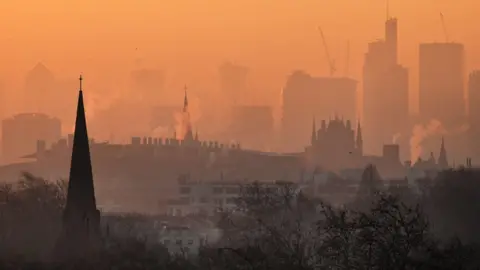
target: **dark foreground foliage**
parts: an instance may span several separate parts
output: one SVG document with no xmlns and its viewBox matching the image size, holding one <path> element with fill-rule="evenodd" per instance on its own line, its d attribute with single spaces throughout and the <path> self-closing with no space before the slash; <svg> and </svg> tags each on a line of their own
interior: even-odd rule
<svg viewBox="0 0 480 270">
<path fill-rule="evenodd" d="M 17 185 L 4 185 L 0 191 L 0 269 L 116 269 L 120 270 L 157 269 L 313 269 L 480 269 L 479 223 L 477 201 L 480 196 L 480 173 L 476 171 L 447 171 L 429 183 L 421 193 L 416 193 L 411 190 L 403 190 L 400 196 L 384 189 L 375 181 L 363 181 L 355 206 L 362 207 L 336 208 L 324 203 L 314 202 L 305 197 L 289 184 L 278 185 L 275 189 L 256 183 L 244 187 L 235 211 L 225 211 L 217 222 L 223 233 L 223 239 L 202 248 L 199 255 L 194 258 L 181 255 L 172 255 L 162 245 L 131 238 L 105 237 L 101 250 L 95 256 L 82 261 L 72 261 L 65 263 L 50 263 L 48 257 L 59 230 L 61 213 L 65 200 L 65 182 L 52 183 L 26 174 Z"/>
</svg>

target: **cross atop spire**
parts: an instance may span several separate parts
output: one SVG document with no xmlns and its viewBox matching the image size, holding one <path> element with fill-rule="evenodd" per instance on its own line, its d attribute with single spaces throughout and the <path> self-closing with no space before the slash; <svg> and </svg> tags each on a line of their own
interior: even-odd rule
<svg viewBox="0 0 480 270">
<path fill-rule="evenodd" d="M 79 84 L 80 88 L 79 86 L 79 91 L 83 91 L 82 90 L 83 77 L 82 74 L 80 74 L 79 79 Z"/>
</svg>

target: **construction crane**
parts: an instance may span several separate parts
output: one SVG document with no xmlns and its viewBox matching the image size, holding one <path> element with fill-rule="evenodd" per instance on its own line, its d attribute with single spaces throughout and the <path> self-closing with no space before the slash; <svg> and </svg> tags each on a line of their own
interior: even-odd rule
<svg viewBox="0 0 480 270">
<path fill-rule="evenodd" d="M 446 27 L 444 18 L 443 13 L 440 13 L 440 17 L 443 30 L 445 38 L 445 40 L 448 44 L 449 40 L 448 35 Z"/>
<path fill-rule="evenodd" d="M 324 34 L 321 28 L 322 27 L 318 27 L 318 29 L 321 35 L 323 44 L 324 46 L 330 71 L 330 76 L 332 76 L 334 75 L 336 71 L 335 64 L 334 60 L 330 57 L 330 55 L 326 41 Z"/>
<path fill-rule="evenodd" d="M 347 77 L 348 77 L 349 73 L 349 69 L 350 53 L 350 42 L 351 41 L 347 40 L 346 57 L 345 68 L 345 72 L 344 76 Z"/>
</svg>

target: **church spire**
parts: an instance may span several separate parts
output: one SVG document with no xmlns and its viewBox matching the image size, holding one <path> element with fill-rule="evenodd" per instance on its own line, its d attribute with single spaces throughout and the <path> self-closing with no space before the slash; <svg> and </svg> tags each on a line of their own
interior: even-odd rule
<svg viewBox="0 0 480 270">
<path fill-rule="evenodd" d="M 438 159 L 438 165 L 440 169 L 444 170 L 448 168 L 448 162 L 446 149 L 445 148 L 444 139 L 442 136 L 442 139 L 441 144 L 440 151 Z"/>
<path fill-rule="evenodd" d="M 67 198 L 63 219 L 63 232 L 57 244 L 58 251 L 67 256 L 82 256 L 91 251 L 93 241 L 99 240 L 100 214 L 96 207 L 96 203 L 94 191 L 93 177 L 89 146 L 89 140 L 86 123 L 82 85 L 83 77 L 79 76 L 79 92 L 73 142 Z"/>
<path fill-rule="evenodd" d="M 89 209 L 96 209 L 96 204 L 94 191 L 92 170 L 89 147 L 89 141 L 87 129 L 84 105 L 82 84 L 83 80 L 83 76 L 79 76 L 79 95 L 78 100 L 74 134 L 72 152 L 70 172 L 67 202 L 67 209 L 69 206 L 80 207 L 85 207 Z"/>
<path fill-rule="evenodd" d="M 184 89 L 185 93 L 184 98 L 183 117 L 182 122 L 183 120 L 183 125 L 184 131 L 181 132 L 185 133 L 182 135 L 184 135 L 182 139 L 185 141 L 193 141 L 194 139 L 192 128 L 190 120 L 190 115 L 188 105 L 188 103 L 187 88 L 186 85 Z"/>
<path fill-rule="evenodd" d="M 183 112 L 187 112 L 188 110 L 188 100 L 187 91 L 187 87 L 185 84 L 184 89 L 184 103 Z"/>
</svg>

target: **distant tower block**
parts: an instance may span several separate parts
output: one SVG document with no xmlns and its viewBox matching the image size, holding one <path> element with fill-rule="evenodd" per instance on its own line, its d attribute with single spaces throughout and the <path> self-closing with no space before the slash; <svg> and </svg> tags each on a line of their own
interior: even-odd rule
<svg viewBox="0 0 480 270">
<path fill-rule="evenodd" d="M 243 102 L 240 98 L 246 96 L 247 86 L 247 80 L 249 69 L 245 67 L 231 63 L 232 62 L 226 62 L 220 66 L 219 70 L 221 90 L 224 92 L 229 101 L 232 105 L 237 105 Z"/>
</svg>

